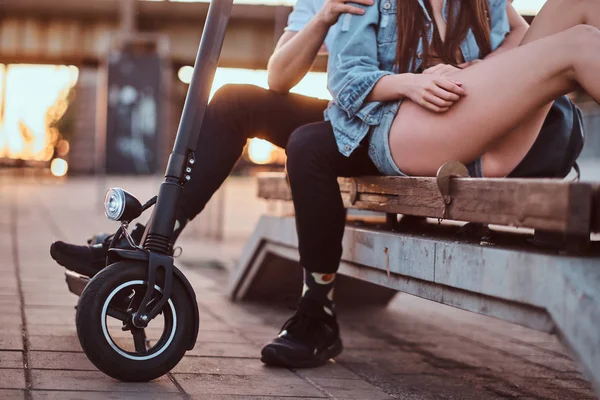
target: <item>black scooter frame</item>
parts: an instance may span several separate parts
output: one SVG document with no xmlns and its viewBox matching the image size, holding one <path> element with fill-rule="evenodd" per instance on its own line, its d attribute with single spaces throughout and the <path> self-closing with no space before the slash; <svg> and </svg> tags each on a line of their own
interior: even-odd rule
<svg viewBox="0 0 600 400">
<path fill-rule="evenodd" d="M 143 249 L 128 252 L 116 251 L 121 259 L 140 260 L 134 253 L 139 252 L 146 253 L 143 258 L 148 260 L 148 274 L 146 294 L 133 318 L 134 325 L 143 329 L 160 312 L 170 297 L 174 266 L 171 241 L 181 194 L 186 182 L 190 181 L 195 162 L 195 150 L 202 125 L 214 76 L 222 47 L 232 7 L 233 0 L 211 0 L 195 64 L 178 129 L 173 150 L 169 158 L 164 180 L 160 187 L 156 204 L 152 216 L 142 239 Z M 164 269 L 165 277 L 165 285 L 162 298 L 150 311 L 146 307 L 154 288 L 158 268 Z"/>
</svg>

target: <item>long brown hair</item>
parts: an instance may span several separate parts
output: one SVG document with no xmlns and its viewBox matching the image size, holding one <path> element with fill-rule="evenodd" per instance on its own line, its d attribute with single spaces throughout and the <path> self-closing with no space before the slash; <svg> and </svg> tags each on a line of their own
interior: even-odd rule
<svg viewBox="0 0 600 400">
<path fill-rule="evenodd" d="M 448 0 L 448 7 L 450 11 L 448 16 L 446 37 L 442 45 L 436 51 L 444 63 L 454 65 L 458 63 L 457 56 L 462 42 L 466 36 L 470 27 L 473 31 L 475 38 L 480 50 L 480 58 L 484 57 L 491 52 L 491 47 L 489 13 L 489 5 L 488 0 Z M 396 55 L 396 65 L 400 73 L 409 72 L 411 60 L 415 58 L 419 42 L 419 38 L 423 37 L 423 59 L 426 63 L 429 50 L 429 43 L 426 37 L 426 17 L 417 0 L 397 0 L 397 14 L 398 36 Z"/>
</svg>

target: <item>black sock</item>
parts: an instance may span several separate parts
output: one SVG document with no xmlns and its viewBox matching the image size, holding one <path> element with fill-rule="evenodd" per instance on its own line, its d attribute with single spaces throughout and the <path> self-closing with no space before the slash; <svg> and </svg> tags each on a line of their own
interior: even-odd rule
<svg viewBox="0 0 600 400">
<path fill-rule="evenodd" d="M 322 304 L 325 312 L 329 315 L 333 316 L 335 313 L 333 300 L 334 284 L 336 273 L 312 273 L 304 269 L 304 284 L 302 296 L 313 299 Z"/>
</svg>

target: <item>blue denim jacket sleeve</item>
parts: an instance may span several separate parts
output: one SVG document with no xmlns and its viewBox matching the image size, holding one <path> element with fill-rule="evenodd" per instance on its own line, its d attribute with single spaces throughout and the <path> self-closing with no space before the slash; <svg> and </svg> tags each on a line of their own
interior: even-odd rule
<svg viewBox="0 0 600 400">
<path fill-rule="evenodd" d="M 286 26 L 285 31 L 298 32 L 302 30 L 315 14 L 315 11 L 311 8 L 312 3 L 307 0 L 298 0 L 295 5 L 292 12 L 289 14 L 287 28 Z"/>
<path fill-rule="evenodd" d="M 491 45 L 493 51 L 502 44 L 506 36 L 510 31 L 510 26 L 506 10 L 507 6 L 507 0 L 490 0 L 490 7 L 491 13 L 490 17 L 491 33 Z"/>
<path fill-rule="evenodd" d="M 361 108 L 367 97 L 377 82 L 384 76 L 393 74 L 389 72 L 380 70 L 378 58 L 377 28 L 379 21 L 379 7 L 377 3 L 369 7 L 354 5 L 365 9 L 365 14 L 360 16 L 348 14 L 343 14 L 336 26 L 335 41 L 331 48 L 328 69 L 329 77 L 328 82 L 330 91 L 335 102 L 350 118 L 354 117 Z"/>
</svg>

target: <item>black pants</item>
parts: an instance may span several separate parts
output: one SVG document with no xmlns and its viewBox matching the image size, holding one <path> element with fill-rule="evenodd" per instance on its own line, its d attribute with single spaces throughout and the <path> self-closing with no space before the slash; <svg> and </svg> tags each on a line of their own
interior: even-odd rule
<svg viewBox="0 0 600 400">
<path fill-rule="evenodd" d="M 207 110 L 196 150 L 197 163 L 193 171 L 191 180 L 184 188 L 180 211 L 190 220 L 201 212 L 212 196 L 228 176 L 241 154 L 248 138 L 259 137 L 287 150 L 287 167 L 295 205 L 301 265 L 311 272 L 335 272 L 338 267 L 342 251 L 341 243 L 345 224 L 345 213 L 337 181 L 338 176 L 374 175 L 378 173 L 368 156 L 366 147 L 360 146 L 349 159 L 339 153 L 331 126 L 328 122 L 323 122 L 323 112 L 327 105 L 327 101 L 291 94 L 280 94 L 249 85 L 227 85 L 220 89 L 213 98 Z"/>
<path fill-rule="evenodd" d="M 202 211 L 210 199 L 228 176 L 241 155 L 248 138 L 258 137 L 266 140 L 284 149 L 293 131 L 305 124 L 323 120 L 323 112 L 327 105 L 328 101 L 292 94 L 281 94 L 250 85 L 226 85 L 216 92 L 207 109 L 195 153 L 197 162 L 192 173 L 192 178 L 185 187 L 179 209 L 187 219 L 192 219 Z"/>
<path fill-rule="evenodd" d="M 341 176 L 380 175 L 368 155 L 368 145 L 364 142 L 348 158 L 341 154 L 338 149 L 330 122 L 320 122 L 306 125 L 298 129 L 291 135 L 286 149 L 288 175 L 293 197 L 299 241 L 300 262 L 303 267 L 311 272 L 331 273 L 337 271 L 342 253 L 342 241 L 345 225 L 346 211 L 343 205 L 337 178 Z"/>
</svg>

